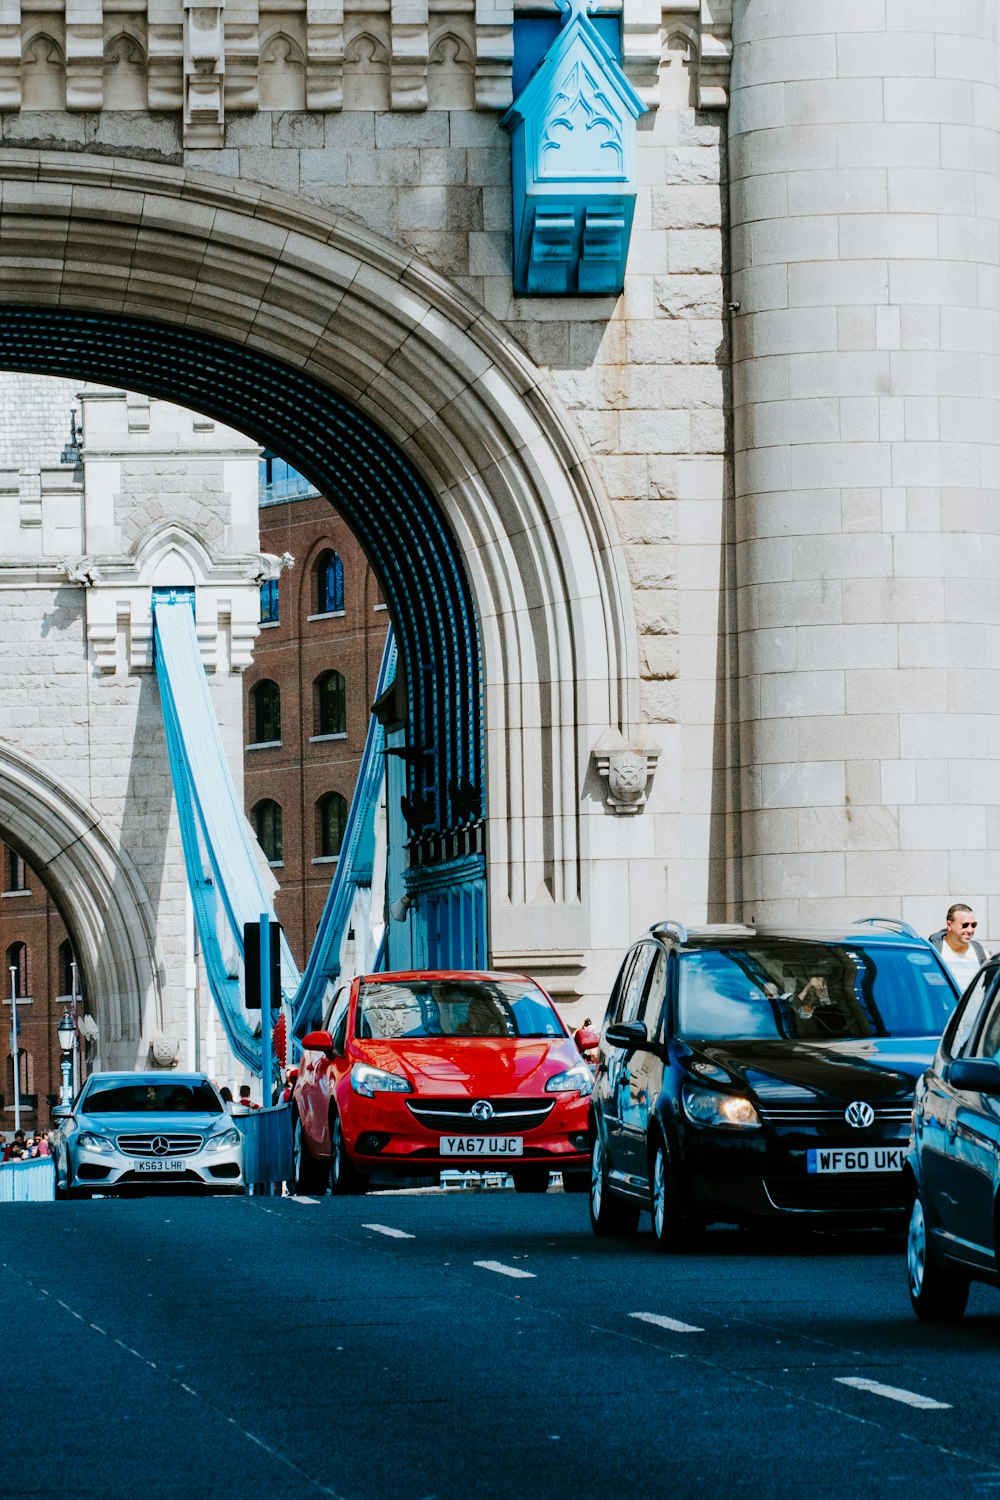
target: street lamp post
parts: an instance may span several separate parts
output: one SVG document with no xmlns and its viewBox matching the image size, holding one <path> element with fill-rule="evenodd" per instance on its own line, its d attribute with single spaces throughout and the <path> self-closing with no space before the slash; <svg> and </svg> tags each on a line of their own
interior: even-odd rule
<svg viewBox="0 0 1000 1500">
<path fill-rule="evenodd" d="M 76 1024 L 78 1017 L 78 1003 L 79 999 L 78 986 L 79 979 L 77 962 L 74 958 L 71 962 L 71 1013 L 74 1024 L 74 1029 L 72 1053 L 72 1075 L 73 1097 L 79 1092 L 81 1080 L 80 1038 Z"/>
<path fill-rule="evenodd" d="M 10 968 L 11 984 L 11 1026 L 10 1047 L 13 1063 L 14 1107 L 14 1118 L 15 1134 L 21 1130 L 20 1064 L 19 1053 L 19 1027 L 17 1011 L 17 986 L 18 968 L 13 964 Z"/>
<path fill-rule="evenodd" d="M 72 1055 L 75 1027 L 67 1009 L 58 1023 L 57 1032 L 61 1053 L 60 1063 L 61 1069 L 60 1104 L 68 1107 L 72 1102 L 73 1095 L 72 1086 Z"/>
</svg>

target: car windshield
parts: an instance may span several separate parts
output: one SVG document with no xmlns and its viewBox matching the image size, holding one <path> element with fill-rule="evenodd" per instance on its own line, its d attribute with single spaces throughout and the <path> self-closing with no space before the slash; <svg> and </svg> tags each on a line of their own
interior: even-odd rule
<svg viewBox="0 0 1000 1500">
<path fill-rule="evenodd" d="M 885 946 L 840 946 L 801 940 L 772 940 L 753 945 L 695 951 L 683 954 L 679 990 L 679 1036 L 690 1039 L 852 1039 L 940 1035 L 958 1000 L 933 952 Z"/>
<path fill-rule="evenodd" d="M 82 1101 L 83 1112 L 90 1114 L 121 1114 L 186 1112 L 220 1114 L 225 1110 L 220 1097 L 208 1082 L 125 1083 L 120 1080 L 94 1081 Z"/>
<path fill-rule="evenodd" d="M 426 1037 L 485 1038 L 556 1037 L 565 1033 L 548 999 L 531 985 L 509 981 L 457 981 L 389 982 L 361 985 L 355 1033 L 361 1039 L 389 1040 Z"/>
</svg>

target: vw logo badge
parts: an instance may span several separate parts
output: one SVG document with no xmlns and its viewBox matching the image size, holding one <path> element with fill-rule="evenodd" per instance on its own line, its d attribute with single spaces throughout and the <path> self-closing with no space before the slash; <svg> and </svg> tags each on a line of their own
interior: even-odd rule
<svg viewBox="0 0 1000 1500">
<path fill-rule="evenodd" d="M 478 1100 L 471 1106 L 471 1114 L 477 1120 L 483 1122 L 490 1120 L 494 1114 L 494 1108 L 488 1100 Z"/>
<path fill-rule="evenodd" d="M 169 1140 L 162 1136 L 155 1136 L 151 1142 L 151 1151 L 155 1154 L 161 1156 L 167 1154 L 170 1148 Z"/>
<path fill-rule="evenodd" d="M 853 1101 L 845 1110 L 845 1119 L 847 1124 L 857 1129 L 869 1128 L 875 1121 L 875 1112 L 871 1105 L 864 1101 Z"/>
</svg>

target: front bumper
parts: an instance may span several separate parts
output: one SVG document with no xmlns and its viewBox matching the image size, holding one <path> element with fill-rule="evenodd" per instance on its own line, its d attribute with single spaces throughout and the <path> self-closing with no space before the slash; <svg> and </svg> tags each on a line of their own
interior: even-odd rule
<svg viewBox="0 0 1000 1500">
<path fill-rule="evenodd" d="M 424 1105 L 424 1096 L 380 1094 L 371 1099 L 353 1094 L 342 1116 L 345 1145 L 352 1162 L 365 1171 L 419 1174 L 446 1169 L 507 1168 L 548 1165 L 553 1170 L 589 1170 L 588 1095 L 549 1095 L 544 1101 L 552 1106 L 542 1123 L 518 1127 L 517 1116 L 496 1115 L 489 1122 L 449 1120 L 447 1127 L 431 1128 L 416 1119 L 407 1102 Z M 476 1150 L 468 1153 L 444 1154 L 440 1145 L 445 1136 L 476 1141 L 520 1136 L 523 1151 L 516 1155 L 500 1150 L 494 1154 Z M 518 1101 L 504 1100 L 505 1107 L 511 1107 Z M 454 1100 L 457 1106 L 469 1101 Z"/>
<path fill-rule="evenodd" d="M 766 1218 L 801 1219 L 829 1218 L 862 1224 L 903 1214 L 909 1205 L 903 1170 L 817 1173 L 808 1170 L 808 1150 L 858 1149 L 858 1135 L 844 1131 L 829 1132 L 775 1131 L 766 1126 L 753 1139 L 720 1141 L 716 1132 L 693 1129 L 687 1134 L 685 1172 L 689 1197 L 706 1216 L 737 1221 Z M 863 1144 L 872 1151 L 892 1148 L 905 1156 L 909 1138 L 908 1129 L 886 1128 L 870 1132 Z"/>
<path fill-rule="evenodd" d="M 67 1185 L 70 1192 L 107 1192 L 144 1194 L 173 1189 L 200 1192 L 243 1191 L 245 1187 L 243 1171 L 243 1149 L 242 1144 L 219 1151 L 201 1151 L 158 1161 L 129 1155 L 116 1149 L 108 1154 L 79 1146 L 72 1153 Z"/>
</svg>

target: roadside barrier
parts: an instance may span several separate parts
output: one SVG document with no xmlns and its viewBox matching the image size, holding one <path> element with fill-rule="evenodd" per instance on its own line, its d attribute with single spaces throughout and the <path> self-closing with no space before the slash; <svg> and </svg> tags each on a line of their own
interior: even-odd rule
<svg viewBox="0 0 1000 1500">
<path fill-rule="evenodd" d="M 11 1161 L 0 1165 L 0 1203 L 13 1203 L 55 1201 L 55 1168 L 51 1156 L 27 1160 Z"/>
<path fill-rule="evenodd" d="M 239 1129 L 243 1137 L 244 1155 L 244 1180 L 248 1185 L 269 1187 L 283 1183 L 292 1177 L 292 1136 L 291 1105 L 286 1103 L 271 1107 L 232 1115 L 233 1124 Z"/>
</svg>

